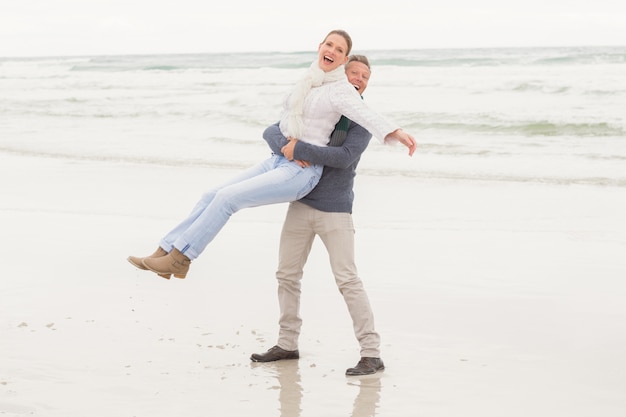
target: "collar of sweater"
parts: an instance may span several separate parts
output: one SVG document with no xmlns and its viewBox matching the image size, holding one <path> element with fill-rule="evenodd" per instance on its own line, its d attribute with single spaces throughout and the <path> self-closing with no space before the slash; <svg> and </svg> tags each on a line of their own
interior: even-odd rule
<svg viewBox="0 0 626 417">
<path fill-rule="evenodd" d="M 290 94 L 287 100 L 287 107 L 282 119 L 289 137 L 301 138 L 304 130 L 303 117 L 303 107 L 306 96 L 313 87 L 318 87 L 326 83 L 337 81 L 346 77 L 343 64 L 331 71 L 325 72 L 320 68 L 317 59 L 310 66 L 304 77 L 299 80 Z"/>
</svg>

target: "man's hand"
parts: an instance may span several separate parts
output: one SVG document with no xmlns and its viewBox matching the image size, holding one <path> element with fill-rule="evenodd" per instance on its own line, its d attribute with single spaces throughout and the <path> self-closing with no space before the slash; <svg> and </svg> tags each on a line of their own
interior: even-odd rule
<svg viewBox="0 0 626 417">
<path fill-rule="evenodd" d="M 293 160 L 294 156 L 294 152 L 295 144 L 297 143 L 297 139 L 290 137 L 288 137 L 289 143 L 281 148 L 281 151 L 284 157 L 291 161 Z"/>
<path fill-rule="evenodd" d="M 297 139 L 290 137 L 288 137 L 289 143 L 282 148 L 281 147 L 281 151 L 284 157 L 291 161 L 295 161 L 300 167 L 305 168 L 312 165 L 307 161 L 299 160 L 294 160 L 294 150 Z"/>
<path fill-rule="evenodd" d="M 310 162 L 301 160 L 294 160 L 300 167 L 305 168 L 306 168 L 311 166 Z"/>
</svg>

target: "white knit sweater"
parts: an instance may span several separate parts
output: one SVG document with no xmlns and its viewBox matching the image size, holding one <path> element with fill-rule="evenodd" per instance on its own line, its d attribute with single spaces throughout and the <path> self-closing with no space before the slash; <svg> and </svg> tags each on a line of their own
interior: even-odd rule
<svg viewBox="0 0 626 417">
<path fill-rule="evenodd" d="M 374 137 L 383 142 L 386 135 L 399 128 L 371 109 L 366 105 L 354 87 L 346 79 L 325 83 L 318 87 L 313 87 L 307 95 L 304 102 L 303 113 L 304 132 L 302 137 L 298 139 L 311 144 L 325 147 L 329 141 L 330 135 L 339 119 L 343 115 L 368 130 Z M 281 119 L 280 128 L 284 136 L 289 136 L 286 132 L 285 123 Z"/>
</svg>

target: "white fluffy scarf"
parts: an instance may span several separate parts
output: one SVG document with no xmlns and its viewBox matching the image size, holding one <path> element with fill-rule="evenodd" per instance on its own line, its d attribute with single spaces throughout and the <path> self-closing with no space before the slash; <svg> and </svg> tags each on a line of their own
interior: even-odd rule
<svg viewBox="0 0 626 417">
<path fill-rule="evenodd" d="M 303 116 L 303 108 L 305 99 L 311 88 L 320 86 L 325 83 L 337 81 L 346 78 L 345 69 L 343 65 L 329 72 L 325 72 L 320 68 L 317 59 L 311 65 L 302 79 L 296 83 L 295 87 L 287 98 L 286 107 L 281 119 L 280 127 L 284 135 L 296 138 L 302 138 L 304 129 Z"/>
</svg>

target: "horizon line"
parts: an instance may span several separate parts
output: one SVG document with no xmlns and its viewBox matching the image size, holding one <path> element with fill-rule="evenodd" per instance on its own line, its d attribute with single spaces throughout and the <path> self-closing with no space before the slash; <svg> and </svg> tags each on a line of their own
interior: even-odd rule
<svg viewBox="0 0 626 417">
<path fill-rule="evenodd" d="M 187 52 L 140 52 L 100 53 L 86 54 L 82 53 L 31 55 L 0 55 L 0 59 L 25 59 L 48 58 L 72 58 L 95 57 L 148 56 L 177 55 L 181 56 L 186 55 L 217 55 L 224 54 L 235 55 L 258 54 L 315 54 L 315 51 L 307 50 L 292 50 L 288 51 L 274 50 L 257 50 L 241 51 L 236 50 L 232 51 L 209 51 Z M 382 49 L 378 48 L 357 50 L 360 52 L 385 52 L 394 51 L 398 52 L 405 51 L 417 51 L 421 50 L 428 51 L 478 50 L 545 49 L 573 49 L 580 48 L 584 49 L 603 48 L 625 48 L 626 54 L 626 44 L 622 45 L 584 45 L 538 46 L 483 46 L 471 47 L 467 46 L 453 47 L 428 47 L 406 48 L 392 48 Z"/>
</svg>

